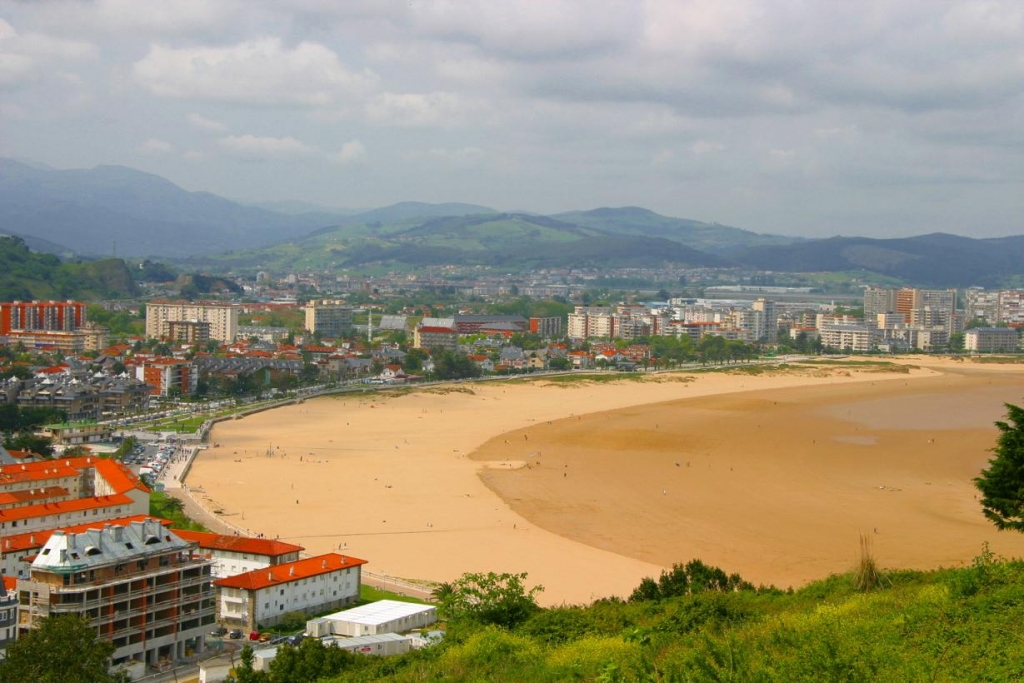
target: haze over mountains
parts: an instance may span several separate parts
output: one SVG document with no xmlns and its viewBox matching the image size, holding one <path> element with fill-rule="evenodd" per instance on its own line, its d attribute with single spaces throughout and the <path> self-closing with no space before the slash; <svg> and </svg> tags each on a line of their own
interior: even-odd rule
<svg viewBox="0 0 1024 683">
<path fill-rule="evenodd" d="M 100 166 L 87 170 L 59 170 L 8 159 L 0 159 L 0 232 L 23 237 L 33 250 L 78 257 L 119 256 L 186 260 L 212 267 L 257 262 L 289 268 L 357 267 L 386 261 L 416 266 L 451 264 L 498 266 L 511 269 L 574 266 L 610 267 L 709 266 L 804 272 L 864 270 L 927 286 L 997 285 L 1018 274 L 1024 258 L 1024 237 L 978 239 L 942 234 L 896 239 L 841 237 L 814 240 L 754 233 L 734 227 L 664 216 L 640 207 L 602 208 L 543 216 L 527 213 L 503 213 L 482 205 L 407 202 L 363 211 L 328 208 L 296 202 L 277 202 L 251 207 L 209 193 L 186 191 L 161 177 L 121 166 Z"/>
</svg>

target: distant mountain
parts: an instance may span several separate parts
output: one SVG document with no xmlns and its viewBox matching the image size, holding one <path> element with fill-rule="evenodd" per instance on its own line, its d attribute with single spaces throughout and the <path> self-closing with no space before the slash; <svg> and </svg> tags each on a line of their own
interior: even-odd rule
<svg viewBox="0 0 1024 683">
<path fill-rule="evenodd" d="M 1022 274 L 1024 259 L 1024 236 L 989 239 L 976 239 L 941 233 L 934 233 L 910 238 L 878 239 L 858 237 L 837 237 L 820 240 L 809 240 L 790 245 L 754 247 L 734 254 L 736 262 L 750 268 L 783 272 L 829 272 L 853 270 L 863 270 L 897 278 L 917 285 L 941 287 L 998 286 L 1009 277 Z"/>
<path fill-rule="evenodd" d="M 563 221 L 600 229 L 608 233 L 623 235 L 638 235 L 663 238 L 684 244 L 694 249 L 724 255 L 752 246 L 789 244 L 800 241 L 796 238 L 773 235 L 764 235 L 716 223 L 707 223 L 681 218 L 667 217 L 641 207 L 624 207 L 620 208 L 600 208 L 588 211 L 577 211 L 557 214 L 552 217 Z"/>
<path fill-rule="evenodd" d="M 478 205 L 457 203 L 444 203 L 436 204 L 417 202 L 402 202 L 395 204 L 355 214 L 347 218 L 343 223 L 348 224 L 361 223 L 365 224 L 378 223 L 389 224 L 421 219 L 451 216 L 461 216 L 497 213 L 494 209 Z"/>
<path fill-rule="evenodd" d="M 364 225 L 323 229 L 297 241 L 249 252 L 210 257 L 199 263 L 203 269 L 216 270 L 219 265 L 239 268 L 256 264 L 272 269 L 323 269 L 401 264 L 413 268 L 442 265 L 485 265 L 519 271 L 538 268 L 571 267 L 655 267 L 667 264 L 716 267 L 730 265 L 726 259 L 692 249 L 677 242 L 656 237 L 613 235 L 600 230 L 567 223 L 550 217 L 525 214 L 491 213 L 412 220 L 367 232 Z"/>
<path fill-rule="evenodd" d="M 278 201 L 269 201 L 250 203 L 248 205 L 286 215 L 319 214 L 334 216 L 348 216 L 364 212 L 366 208 L 356 209 L 328 206 L 311 202 L 296 200 L 282 200 Z"/>
<path fill-rule="evenodd" d="M 205 192 L 189 192 L 158 176 L 119 166 L 101 166 L 88 170 L 54 170 L 34 167 L 8 159 L 0 159 L 0 231 L 49 241 L 86 255 L 113 254 L 131 256 L 184 256 L 243 247 L 258 246 L 296 237 L 334 221 L 338 217 L 315 214 L 288 216 L 261 209 L 241 205 Z"/>
</svg>

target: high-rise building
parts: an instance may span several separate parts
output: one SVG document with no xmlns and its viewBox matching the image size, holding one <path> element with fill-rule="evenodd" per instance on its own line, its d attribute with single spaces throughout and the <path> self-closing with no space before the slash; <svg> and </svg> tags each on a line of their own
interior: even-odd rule
<svg viewBox="0 0 1024 683">
<path fill-rule="evenodd" d="M 239 307 L 231 304 L 179 302 L 151 302 L 146 305 L 146 337 L 158 339 L 171 339 L 170 323 L 174 321 L 204 323 L 209 323 L 209 339 L 227 343 L 235 341 L 238 331 Z"/>
<path fill-rule="evenodd" d="M 23 302 L 19 301 L 0 303 L 0 335 L 7 335 L 13 330 L 61 332 L 73 332 L 84 326 L 87 321 L 87 303 L 68 301 L 41 301 Z"/>
<path fill-rule="evenodd" d="M 324 338 L 337 338 L 352 329 L 353 308 L 341 301 L 325 300 L 315 300 L 309 302 L 303 309 L 305 313 L 305 329 L 312 334 L 317 334 Z"/>
</svg>

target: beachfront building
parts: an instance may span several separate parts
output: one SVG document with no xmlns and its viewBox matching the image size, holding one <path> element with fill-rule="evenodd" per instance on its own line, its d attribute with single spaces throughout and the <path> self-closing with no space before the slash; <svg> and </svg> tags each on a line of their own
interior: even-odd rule
<svg viewBox="0 0 1024 683">
<path fill-rule="evenodd" d="M 207 323 L 209 327 L 207 338 L 225 343 L 234 342 L 238 331 L 239 307 L 231 304 L 184 302 L 149 302 L 146 307 L 146 337 L 158 339 L 171 339 L 170 322 L 177 321 Z"/>
<path fill-rule="evenodd" d="M 205 633 L 214 622 L 216 605 L 211 580 L 212 563 L 196 552 L 195 545 L 178 537 L 159 520 L 146 520 L 125 525 L 100 525 L 81 533 L 54 532 L 31 564 L 30 577 L 17 581 L 20 601 L 19 629 L 23 632 L 37 627 L 43 618 L 72 613 L 87 619 L 99 637 L 113 642 L 112 664 L 127 667 L 135 678 L 151 668 L 161 669 L 203 650 Z"/>
<path fill-rule="evenodd" d="M 822 345 L 826 348 L 835 349 L 842 351 L 863 352 L 871 351 L 876 343 L 876 329 L 862 324 L 822 323 L 818 328 Z"/>
<path fill-rule="evenodd" d="M 216 534 L 208 532 L 177 530 L 176 533 L 185 540 L 197 543 L 200 552 L 213 562 L 213 576 L 218 579 L 298 561 L 304 547 L 276 540 Z"/>
<path fill-rule="evenodd" d="M 430 625 L 437 621 L 436 606 L 390 600 L 382 600 L 307 621 L 306 633 L 312 637 L 337 636 L 353 637 L 391 633 L 404 633 Z"/>
<path fill-rule="evenodd" d="M 982 353 L 1003 352 L 1013 352 L 1020 349 L 1020 333 L 1017 328 L 1005 327 L 981 327 L 967 330 L 964 334 L 964 350 Z"/>
<path fill-rule="evenodd" d="M 56 529 L 45 529 L 16 534 L 11 534 L 0 538 L 0 574 L 7 577 L 15 578 L 28 576 L 31 559 L 38 555 Z M 155 519 L 168 527 L 173 522 L 140 514 L 106 520 L 103 524 L 126 526 L 134 522 L 139 522 L 149 519 Z M 96 522 L 91 521 L 83 524 L 65 526 L 59 530 L 67 533 L 82 533 L 96 526 Z"/>
<path fill-rule="evenodd" d="M 218 619 L 223 625 L 250 631 L 275 625 L 286 615 L 299 611 L 307 616 L 348 605 L 359 599 L 361 568 L 366 560 L 330 553 L 253 571 L 214 581 L 217 591 Z"/>
<path fill-rule="evenodd" d="M 26 542 L 37 548 L 31 534 L 82 524 L 102 522 L 135 515 L 148 515 L 150 491 L 127 466 L 111 459 L 86 457 L 6 464 L 0 467 L 0 546 L 3 556 L 0 568 L 5 574 L 25 576 L 27 567 L 13 558 L 25 558 L 28 546 L 19 550 L 14 546 Z M 14 538 L 29 533 L 29 539 L 15 543 Z"/>
<path fill-rule="evenodd" d="M 173 358 L 154 358 L 141 361 L 135 366 L 136 378 L 150 387 L 151 394 L 165 397 L 176 393 L 185 396 L 193 394 L 198 387 L 198 380 L 199 374 L 195 362 L 189 360 Z"/>
</svg>

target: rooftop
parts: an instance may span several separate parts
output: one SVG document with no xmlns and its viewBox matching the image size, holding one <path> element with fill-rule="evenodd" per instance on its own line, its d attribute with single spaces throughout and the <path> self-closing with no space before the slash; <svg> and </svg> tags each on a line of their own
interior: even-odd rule
<svg viewBox="0 0 1024 683">
<path fill-rule="evenodd" d="M 262 569 L 256 570 L 214 581 L 214 585 L 247 590 L 258 590 L 295 581 L 362 565 L 368 561 L 357 558 L 330 553 Z"/>
<path fill-rule="evenodd" d="M 365 625 L 380 625 L 398 619 L 436 610 L 435 606 L 423 604 L 389 600 L 381 600 L 375 602 L 325 616 L 324 619 L 343 621 Z"/>
<path fill-rule="evenodd" d="M 305 549 L 301 546 L 275 540 L 223 535 L 207 532 L 175 530 L 182 539 L 198 542 L 200 548 L 269 556 L 276 557 L 295 552 L 300 552 Z"/>
</svg>

